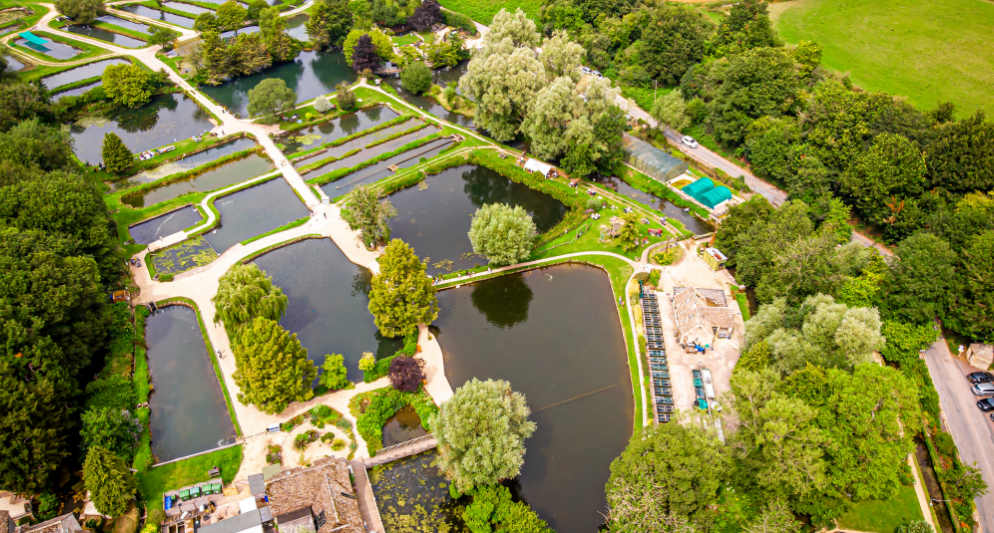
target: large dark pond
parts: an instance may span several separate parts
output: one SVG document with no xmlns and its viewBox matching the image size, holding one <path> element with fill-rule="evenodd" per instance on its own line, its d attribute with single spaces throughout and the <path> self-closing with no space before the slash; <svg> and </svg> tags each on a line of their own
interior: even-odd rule
<svg viewBox="0 0 994 533">
<path fill-rule="evenodd" d="M 53 90 L 61 86 L 102 75 L 107 66 L 118 64 L 130 64 L 129 61 L 122 59 L 111 59 L 92 63 L 43 78 L 41 79 L 49 90 Z"/>
<path fill-rule="evenodd" d="M 166 461 L 215 448 L 233 441 L 236 436 L 216 374 L 210 361 L 195 311 L 181 306 L 168 306 L 157 311 L 146 319 L 147 357 L 154 390 L 150 400 L 150 424 L 153 452 L 158 462 Z"/>
<path fill-rule="evenodd" d="M 222 105 L 244 117 L 248 114 L 248 92 L 264 79 L 277 78 L 284 80 L 289 88 L 296 92 L 298 103 L 303 102 L 334 91 L 334 87 L 341 81 L 354 82 L 357 76 L 348 65 L 341 51 L 321 52 L 303 52 L 292 62 L 281 63 L 256 74 L 245 76 L 240 76 L 233 80 L 217 86 L 200 86 L 201 90 Z"/>
<path fill-rule="evenodd" d="M 86 117 L 71 126 L 71 135 L 74 141 L 75 153 L 80 160 L 94 164 L 102 162 L 102 144 L 106 133 L 115 132 L 133 153 L 137 153 L 199 135 L 213 128 L 209 114 L 203 110 L 191 99 L 184 94 L 155 95 L 150 103 L 138 109 L 117 108 L 102 115 Z"/>
<path fill-rule="evenodd" d="M 594 176 L 594 180 L 610 187 L 616 192 L 644 205 L 661 211 L 669 218 L 675 219 L 681 222 L 687 230 L 697 235 L 713 231 L 712 227 L 702 220 L 693 215 L 693 213 L 677 206 L 670 201 L 642 191 L 633 187 L 623 180 L 617 177 Z"/>
<path fill-rule="evenodd" d="M 331 120 L 293 132 L 288 136 L 280 138 L 279 142 L 284 145 L 283 152 L 288 155 L 300 151 L 306 151 L 343 137 L 349 136 L 397 118 L 399 115 L 390 108 L 383 106 L 376 106 L 345 115 L 339 118 Z"/>
<path fill-rule="evenodd" d="M 295 220 L 309 215 L 310 211 L 298 198 L 286 180 L 279 176 L 264 183 L 217 199 L 214 204 L 220 214 L 220 224 L 204 236 L 219 255 L 237 243 L 252 237 L 262 234 Z"/>
<path fill-rule="evenodd" d="M 173 234 L 190 227 L 204 219 L 192 204 L 182 208 L 134 225 L 129 228 L 131 235 L 137 244 L 149 244 L 163 237 Z"/>
<path fill-rule="evenodd" d="M 137 4 L 130 4 L 132 5 L 115 6 L 116 9 L 120 9 L 127 12 L 146 17 L 151 19 L 173 24 L 186 28 L 192 28 L 195 20 L 191 18 L 161 11 Z"/>
<path fill-rule="evenodd" d="M 565 533 L 597 530 L 603 519 L 600 513 L 606 510 L 604 491 L 611 461 L 623 451 L 632 434 L 633 416 L 632 384 L 626 362 L 626 347 L 608 278 L 602 271 L 585 265 L 563 265 L 502 277 L 439 293 L 438 339 L 443 351 L 446 377 L 454 389 L 473 379 L 507 379 L 514 390 L 525 394 L 538 430 L 526 443 L 527 451 L 520 477 L 520 495 L 554 530 Z"/>
<path fill-rule="evenodd" d="M 3 59 L 6 63 L 8 71 L 15 72 L 19 71 L 25 67 L 25 64 L 21 62 L 12 56 L 8 56 Z"/>
<path fill-rule="evenodd" d="M 48 43 L 41 45 L 29 42 L 22 38 L 18 38 L 13 42 L 18 46 L 29 49 L 57 60 L 67 60 L 83 52 L 82 51 L 69 45 L 54 41 L 46 37 L 42 37 Z"/>
<path fill-rule="evenodd" d="M 223 144 L 173 162 L 166 163 L 155 168 L 140 173 L 126 180 L 115 182 L 115 190 L 143 183 L 152 182 L 167 176 L 191 170 L 206 163 L 213 161 L 230 154 L 250 149 L 256 145 L 255 140 L 248 138 L 241 138 L 229 143 Z"/>
<path fill-rule="evenodd" d="M 398 212 L 398 216 L 390 220 L 391 237 L 401 239 L 413 246 L 420 257 L 430 257 L 429 274 L 445 273 L 488 263 L 485 258 L 474 254 L 468 235 L 472 214 L 485 204 L 501 203 L 523 207 L 533 218 L 539 231 L 546 231 L 561 220 L 568 209 L 563 203 L 544 193 L 531 189 L 524 184 L 516 183 L 488 168 L 468 165 L 448 169 L 426 179 L 427 189 L 415 186 L 391 194 L 389 199 Z M 446 260 L 452 262 L 451 268 L 437 268 L 432 266 Z"/>
<path fill-rule="evenodd" d="M 211 169 L 185 180 L 174 182 L 158 188 L 150 190 L 144 194 L 128 198 L 123 202 L 135 208 L 141 208 L 170 200 L 191 192 L 200 192 L 217 190 L 261 175 L 273 170 L 276 166 L 263 154 L 253 153 L 246 156 Z"/>
<path fill-rule="evenodd" d="M 66 29 L 71 33 L 81 35 L 114 44 L 118 46 L 130 48 L 140 48 L 148 45 L 146 43 L 137 39 L 109 31 L 105 29 L 88 25 L 71 25 Z"/>
<path fill-rule="evenodd" d="M 349 261 L 342 251 L 330 239 L 310 239 L 274 250 L 253 261 L 260 269 L 265 270 L 288 297 L 287 313 L 280 322 L 289 332 L 297 334 L 302 345 L 308 349 L 309 357 L 319 368 L 328 354 L 342 354 L 348 371 L 348 379 L 361 382 L 363 374 L 358 368 L 358 362 L 364 352 L 373 352 L 378 359 L 392 355 L 403 346 L 402 339 L 386 339 L 380 335 L 368 310 L 370 284 L 372 277 L 370 271 Z"/>
</svg>

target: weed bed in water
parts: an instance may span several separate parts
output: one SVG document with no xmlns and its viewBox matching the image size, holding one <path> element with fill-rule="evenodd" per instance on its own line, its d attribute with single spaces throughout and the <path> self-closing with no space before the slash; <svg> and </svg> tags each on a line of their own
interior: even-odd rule
<svg viewBox="0 0 994 533">
<path fill-rule="evenodd" d="M 436 531 L 442 533 L 469 532 L 460 516 L 470 500 L 467 496 L 454 501 L 449 494 L 449 483 L 436 467 L 431 466 L 437 456 L 436 450 L 432 450 L 372 468 L 368 473 L 385 530 L 394 533 L 419 533 L 423 531 Z"/>
</svg>

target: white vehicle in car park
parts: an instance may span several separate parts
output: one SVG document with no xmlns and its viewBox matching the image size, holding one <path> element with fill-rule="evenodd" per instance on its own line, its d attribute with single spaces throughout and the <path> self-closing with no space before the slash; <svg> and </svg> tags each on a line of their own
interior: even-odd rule
<svg viewBox="0 0 994 533">
<path fill-rule="evenodd" d="M 603 75 L 598 71 L 595 70 L 591 72 L 591 74 L 599 78 L 603 78 Z"/>
<path fill-rule="evenodd" d="M 580 69 L 582 73 L 586 75 L 590 75 L 592 72 L 592 71 L 589 67 L 583 66 L 581 66 Z"/>
<path fill-rule="evenodd" d="M 975 395 L 980 396 L 994 396 L 994 383 L 980 383 L 973 386 L 972 391 Z"/>
<path fill-rule="evenodd" d="M 680 140 L 683 144 L 695 150 L 699 145 L 696 140 L 689 136 L 685 136 Z"/>
</svg>

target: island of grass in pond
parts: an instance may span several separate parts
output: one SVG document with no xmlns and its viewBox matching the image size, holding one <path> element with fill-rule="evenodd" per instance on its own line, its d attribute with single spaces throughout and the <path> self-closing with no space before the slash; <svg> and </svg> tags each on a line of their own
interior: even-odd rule
<svg viewBox="0 0 994 533">
<path fill-rule="evenodd" d="M 137 244 L 150 244 L 163 237 L 179 232 L 200 222 L 203 218 L 197 209 L 190 204 L 184 207 L 131 226 L 129 232 Z"/>
<path fill-rule="evenodd" d="M 249 138 L 242 138 L 234 141 L 212 147 L 206 150 L 183 158 L 179 160 L 163 164 L 153 169 L 144 171 L 125 180 L 114 182 L 114 188 L 118 190 L 131 187 L 143 183 L 149 183 L 168 176 L 192 170 L 197 167 L 225 156 L 252 148 L 257 145 L 254 140 Z"/>
<path fill-rule="evenodd" d="M 439 531 L 460 532 L 466 530 L 462 517 L 462 512 L 471 500 L 467 496 L 454 501 L 449 494 L 449 482 L 432 463 L 436 460 L 437 453 L 433 450 L 372 468 L 368 473 L 371 486 L 384 527 L 388 531 L 396 533 L 418 533 L 422 531 Z"/>
<path fill-rule="evenodd" d="M 283 152 L 287 155 L 300 151 L 310 150 L 340 138 L 349 136 L 397 118 L 399 115 L 391 109 L 383 106 L 376 106 L 345 115 L 341 117 L 296 131 L 289 135 L 280 139 L 280 143 L 284 145 Z"/>
<path fill-rule="evenodd" d="M 363 149 L 356 153 L 343 158 L 321 164 L 322 159 L 306 160 L 304 162 L 316 167 L 301 174 L 305 180 L 316 178 L 337 169 L 343 169 L 350 168 L 362 162 L 393 151 L 405 145 L 439 132 L 439 128 L 430 126 L 382 143 L 372 147 Z M 324 159 L 334 159 L 333 154 Z"/>
<path fill-rule="evenodd" d="M 345 194 L 355 186 L 361 184 L 370 184 L 392 175 L 396 172 L 413 166 L 436 157 L 443 151 L 451 147 L 454 142 L 449 138 L 437 138 L 374 164 L 338 178 L 325 184 L 321 187 L 329 197 L 336 198 Z"/>
<path fill-rule="evenodd" d="M 138 209 L 170 200 L 188 193 L 210 191 L 233 185 L 264 174 L 274 169 L 275 165 L 263 154 L 253 153 L 238 159 L 207 170 L 183 180 L 174 182 L 131 196 L 124 197 L 123 203 Z"/>
<path fill-rule="evenodd" d="M 563 203 L 548 195 L 511 180 L 486 167 L 465 165 L 448 169 L 427 178 L 422 185 L 401 190 L 389 196 L 389 200 L 397 210 L 398 216 L 390 220 L 391 238 L 399 238 L 412 245 L 421 258 L 430 257 L 428 273 L 433 275 L 472 267 L 478 264 L 487 264 L 486 258 L 475 254 L 468 236 L 472 215 L 485 204 L 500 203 L 523 207 L 532 217 L 539 232 L 543 232 L 560 222 L 568 209 Z"/>
<path fill-rule="evenodd" d="M 219 198 L 213 202 L 220 215 L 218 226 L 206 234 L 205 238 L 219 254 L 244 240 L 267 232 L 290 222 L 309 215 L 310 211 L 300 200 L 286 181 L 279 176 L 264 183 Z"/>
<path fill-rule="evenodd" d="M 403 346 L 403 338 L 388 339 L 381 336 L 368 309 L 372 272 L 349 261 L 342 251 L 330 239 L 309 239 L 270 251 L 253 261 L 258 267 L 266 272 L 288 297 L 287 311 L 279 323 L 289 331 L 297 335 L 303 347 L 308 349 L 309 357 L 319 368 L 327 354 L 343 354 L 349 380 L 356 382 L 362 381 L 363 373 L 358 368 L 358 362 L 364 352 L 373 352 L 378 360 L 393 355 Z"/>
<path fill-rule="evenodd" d="M 506 379 L 514 390 L 524 393 L 538 429 L 526 442 L 527 452 L 519 478 L 520 496 L 556 531 L 596 531 L 604 519 L 600 513 L 606 511 L 604 487 L 609 477 L 611 461 L 623 451 L 632 434 L 633 420 L 632 384 L 627 363 L 627 351 L 614 296 L 607 276 L 599 269 L 583 265 L 562 265 L 505 276 L 438 293 L 437 337 L 443 353 L 446 378 L 455 389 L 472 379 Z"/>
<path fill-rule="evenodd" d="M 168 461 L 232 443 L 236 434 L 215 372 L 208 354 L 201 328 L 195 310 L 174 305 L 162 308 L 146 318 L 146 337 L 148 364 L 154 390 L 150 400 L 150 423 L 152 450 L 158 462 Z"/>
<path fill-rule="evenodd" d="M 210 120 L 210 115 L 184 94 L 155 95 L 150 103 L 138 109 L 117 108 L 102 114 L 84 117 L 71 126 L 71 132 L 77 157 L 84 162 L 97 165 L 102 160 L 102 146 L 105 135 L 111 132 L 116 133 L 133 153 L 138 153 L 205 133 L 214 127 Z"/>
<path fill-rule="evenodd" d="M 170 274 L 175 275 L 210 263 L 216 259 L 218 255 L 204 238 L 198 235 L 180 243 L 161 250 L 156 251 L 145 258 L 151 261 L 158 275 Z"/>
</svg>

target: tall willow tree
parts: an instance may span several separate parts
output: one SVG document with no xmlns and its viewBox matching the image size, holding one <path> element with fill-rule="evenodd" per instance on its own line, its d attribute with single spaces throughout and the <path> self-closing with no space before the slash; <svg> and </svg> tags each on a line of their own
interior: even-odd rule
<svg viewBox="0 0 994 533">
<path fill-rule="evenodd" d="M 221 278 L 218 292 L 212 300 L 216 307 L 215 322 L 222 321 L 230 339 L 234 342 L 239 328 L 257 317 L 278 321 L 286 311 L 288 301 L 281 288 L 274 286 L 270 278 L 254 264 L 236 264 Z"/>
</svg>

